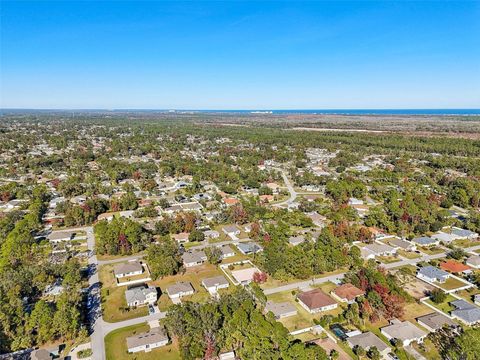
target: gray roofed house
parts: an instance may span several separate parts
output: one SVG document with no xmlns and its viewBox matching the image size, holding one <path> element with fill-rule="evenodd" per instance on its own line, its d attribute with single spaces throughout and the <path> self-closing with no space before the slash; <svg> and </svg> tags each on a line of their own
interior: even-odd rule
<svg viewBox="0 0 480 360">
<path fill-rule="evenodd" d="M 235 225 L 225 225 L 227 226 L 223 226 L 222 231 L 227 235 L 239 235 L 240 233 L 240 229 Z"/>
<path fill-rule="evenodd" d="M 360 334 L 349 337 L 346 340 L 348 344 L 353 350 L 356 346 L 360 347 L 366 351 L 375 346 L 380 353 L 384 358 L 391 350 L 391 348 L 377 336 L 371 332 L 366 332 Z"/>
<path fill-rule="evenodd" d="M 390 321 L 390 325 L 381 328 L 381 333 L 389 340 L 396 339 L 402 342 L 403 346 L 407 346 L 412 342 L 416 341 L 420 344 L 428 334 L 410 322 L 406 321 L 401 322 L 396 319 Z"/>
<path fill-rule="evenodd" d="M 428 282 L 435 282 L 444 283 L 451 275 L 447 272 L 443 270 L 433 266 L 427 266 L 420 268 L 420 269 L 417 274 L 418 278 Z"/>
<path fill-rule="evenodd" d="M 166 291 L 168 295 L 171 299 L 177 299 L 183 296 L 191 295 L 195 292 L 192 286 L 189 282 L 178 282 L 168 287 L 167 287 Z"/>
<path fill-rule="evenodd" d="M 289 238 L 289 243 L 294 246 L 296 246 L 304 242 L 305 241 L 305 237 L 303 235 L 299 235 L 297 236 L 293 236 Z"/>
<path fill-rule="evenodd" d="M 157 292 L 155 287 L 151 287 L 139 286 L 141 287 L 136 287 L 129 289 L 125 290 L 125 295 L 126 301 L 128 306 L 139 306 L 149 304 L 154 304 L 157 299 Z"/>
<path fill-rule="evenodd" d="M 218 247 L 220 250 L 222 254 L 222 259 L 235 256 L 235 252 L 234 251 L 230 246 L 231 245 L 226 244 Z"/>
<path fill-rule="evenodd" d="M 116 278 L 122 278 L 124 277 L 138 275 L 143 273 L 143 267 L 141 263 L 137 261 L 129 261 L 129 262 L 115 266 L 114 269 L 114 273 Z"/>
<path fill-rule="evenodd" d="M 219 237 L 220 235 L 218 231 L 214 230 L 207 230 L 203 232 L 205 233 L 204 234 L 207 239 L 214 239 Z"/>
<path fill-rule="evenodd" d="M 433 312 L 433 313 L 422 316 L 417 318 L 417 322 L 425 328 L 431 332 L 434 332 L 441 329 L 445 326 L 458 326 L 455 322 L 448 317 L 437 312 Z"/>
<path fill-rule="evenodd" d="M 265 312 L 272 312 L 276 319 L 287 318 L 285 317 L 293 316 L 297 314 L 297 310 L 294 304 L 293 304 L 289 302 L 282 302 L 276 303 L 268 300 L 265 306 Z"/>
<path fill-rule="evenodd" d="M 409 241 L 404 240 L 399 238 L 394 238 L 390 240 L 389 241 L 390 245 L 408 251 L 413 251 L 416 249 L 416 245 L 413 243 Z"/>
<path fill-rule="evenodd" d="M 411 240 L 414 243 L 421 246 L 430 246 L 437 245 L 439 242 L 439 240 L 434 239 L 430 237 L 422 236 L 424 237 L 418 237 Z"/>
<path fill-rule="evenodd" d="M 148 352 L 152 349 L 167 345 L 169 341 L 168 336 L 165 331 L 163 327 L 156 327 L 146 332 L 141 333 L 126 338 L 128 352 L 133 353 L 143 351 Z"/>
<path fill-rule="evenodd" d="M 386 256 L 396 253 L 396 249 L 393 247 L 385 244 L 371 243 L 373 244 L 368 244 L 361 248 L 360 247 L 362 257 L 365 259 L 371 259 L 375 257 L 376 256 Z"/>
<path fill-rule="evenodd" d="M 451 312 L 451 316 L 465 323 L 465 324 L 472 325 L 480 322 L 480 308 L 462 299 L 463 300 L 456 300 L 450 303 L 452 305 L 457 309 Z"/>
<path fill-rule="evenodd" d="M 68 241 L 72 240 L 75 234 L 75 231 L 52 231 L 47 237 L 47 239 L 51 242 L 57 242 Z"/>
<path fill-rule="evenodd" d="M 237 247 L 241 253 L 245 255 L 258 253 L 259 252 L 263 251 L 263 248 L 258 244 L 254 242 L 250 242 L 246 243 L 240 243 L 236 244 Z"/>
<path fill-rule="evenodd" d="M 474 268 L 480 268 L 480 256 L 478 255 L 471 255 L 466 261 L 466 265 L 470 266 Z"/>
<path fill-rule="evenodd" d="M 220 276 L 210 277 L 212 278 L 206 278 L 202 280 L 202 284 L 207 290 L 211 295 L 215 295 L 219 289 L 224 289 L 229 287 L 229 283 L 227 279 L 222 275 L 218 275 Z"/>
<path fill-rule="evenodd" d="M 465 229 L 458 228 L 456 227 L 452 227 L 451 233 L 455 235 L 460 238 L 467 239 L 474 239 L 478 237 L 478 234 L 472 231 Z"/>
<path fill-rule="evenodd" d="M 456 235 L 452 233 L 448 233 L 442 232 L 441 231 L 437 233 L 432 235 L 432 238 L 445 243 L 449 243 L 455 240 L 461 238 Z"/>
<path fill-rule="evenodd" d="M 191 267 L 203 264 L 207 259 L 207 257 L 204 251 L 202 250 L 188 250 L 182 254 L 182 258 L 184 266 L 187 267 Z"/>
</svg>

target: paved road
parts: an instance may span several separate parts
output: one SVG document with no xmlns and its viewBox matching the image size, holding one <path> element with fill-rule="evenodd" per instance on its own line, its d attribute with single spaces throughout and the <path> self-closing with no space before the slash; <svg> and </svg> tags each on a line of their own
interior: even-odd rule
<svg viewBox="0 0 480 360">
<path fill-rule="evenodd" d="M 280 172 L 283 179 L 288 190 L 290 194 L 290 196 L 288 199 L 278 203 L 273 204 L 273 206 L 279 207 L 283 207 L 285 205 L 291 205 L 296 199 L 297 195 L 298 195 L 293 186 L 288 178 L 285 169 L 275 168 L 274 169 Z"/>
<path fill-rule="evenodd" d="M 265 289 L 264 292 L 267 295 L 279 292 L 292 290 L 297 289 L 305 288 L 312 285 L 317 285 L 326 282 L 330 281 L 334 282 L 343 278 L 346 272 L 337 274 L 306 281 L 297 282 L 269 289 Z M 415 265 L 420 262 L 428 262 L 428 261 L 445 257 L 447 253 L 443 251 L 442 253 L 431 255 L 425 255 L 421 257 L 413 259 L 407 259 L 403 258 L 403 260 L 396 262 L 388 264 L 382 266 L 387 269 L 391 269 L 408 265 Z M 464 249 L 467 253 L 468 252 L 480 249 L 480 245 Z"/>
</svg>

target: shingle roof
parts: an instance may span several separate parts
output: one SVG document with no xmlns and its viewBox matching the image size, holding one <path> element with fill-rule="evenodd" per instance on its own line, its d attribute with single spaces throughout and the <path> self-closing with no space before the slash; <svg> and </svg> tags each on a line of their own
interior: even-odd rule
<svg viewBox="0 0 480 360">
<path fill-rule="evenodd" d="M 351 344 L 351 347 L 359 346 L 365 350 L 369 350 L 372 347 L 376 347 L 379 352 L 383 352 L 385 350 L 389 348 L 381 339 L 371 332 L 366 332 L 361 334 L 352 336 L 347 339 L 348 343 Z"/>
<path fill-rule="evenodd" d="M 417 318 L 417 321 L 424 324 L 430 328 L 430 329 L 437 330 L 442 328 L 446 325 L 451 326 L 455 326 L 456 324 L 455 322 L 446 316 L 436 312 L 429 314 Z"/>
<path fill-rule="evenodd" d="M 229 283 L 227 279 L 222 275 L 203 279 L 202 282 L 203 285 L 208 288 L 210 287 L 224 285 L 229 285 Z"/>
<path fill-rule="evenodd" d="M 316 309 L 330 305 L 336 304 L 337 303 L 320 289 L 315 289 L 309 291 L 303 292 L 298 295 L 299 300 L 300 300 L 310 309 Z"/>
<path fill-rule="evenodd" d="M 273 316 L 278 317 L 282 315 L 292 313 L 297 311 L 295 305 L 289 302 L 282 302 L 276 303 L 271 301 L 267 301 L 265 308 L 265 311 L 269 312 L 270 311 L 275 315 Z"/>
<path fill-rule="evenodd" d="M 135 335 L 127 338 L 126 340 L 128 349 L 130 349 L 141 346 L 153 344 L 158 342 L 162 342 L 168 340 L 168 336 L 163 328 L 157 327 L 146 332 Z"/>
<path fill-rule="evenodd" d="M 412 242 L 416 243 L 420 245 L 429 245 L 433 244 L 437 242 L 438 241 L 429 237 L 425 237 L 425 236 L 423 237 L 419 237 L 412 239 Z"/>
<path fill-rule="evenodd" d="M 125 274 L 139 271 L 143 271 L 143 267 L 142 267 L 141 263 L 140 263 L 136 261 L 131 261 L 133 262 L 129 262 L 122 264 L 118 265 L 114 267 L 114 274 L 117 275 Z"/>
<path fill-rule="evenodd" d="M 440 279 L 449 275 L 450 274 L 445 271 L 437 268 L 438 267 L 430 266 L 421 267 L 418 273 L 431 279 Z"/>
<path fill-rule="evenodd" d="M 335 289 L 333 291 L 335 295 L 342 299 L 346 299 L 349 301 L 353 300 L 358 296 L 363 295 L 366 293 L 364 291 L 349 283 L 347 283 L 341 285 Z"/>
<path fill-rule="evenodd" d="M 387 326 L 382 328 L 381 330 L 392 338 L 398 339 L 402 341 L 407 340 L 418 339 L 428 334 L 419 328 L 408 321 L 404 321 Z"/>
<path fill-rule="evenodd" d="M 192 286 L 189 282 L 176 282 L 178 283 L 172 285 L 167 288 L 167 293 L 170 295 L 174 295 L 179 293 L 186 292 L 194 291 L 193 287 Z"/>
</svg>

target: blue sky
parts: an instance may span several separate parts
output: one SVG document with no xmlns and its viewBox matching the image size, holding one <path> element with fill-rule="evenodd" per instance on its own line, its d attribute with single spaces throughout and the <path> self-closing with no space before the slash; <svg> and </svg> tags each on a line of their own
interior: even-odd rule
<svg viewBox="0 0 480 360">
<path fill-rule="evenodd" d="M 198 2 L 107 2 L 49 2 L 1 1 L 1 81 L 0 106 L 4 108 L 70 108 L 245 109 L 451 108 L 480 108 L 480 2 L 429 1 L 425 2 L 320 2 Z"/>
</svg>

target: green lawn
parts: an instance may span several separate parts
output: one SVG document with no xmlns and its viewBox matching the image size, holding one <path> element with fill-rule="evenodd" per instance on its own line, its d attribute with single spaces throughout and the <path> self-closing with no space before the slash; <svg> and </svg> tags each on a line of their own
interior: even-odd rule
<svg viewBox="0 0 480 360">
<path fill-rule="evenodd" d="M 103 314 L 104 320 L 108 322 L 116 322 L 134 318 L 148 315 L 148 311 L 147 306 L 135 308 L 127 308 L 125 293 L 126 287 L 117 287 L 113 271 L 114 264 L 102 265 L 99 270 L 99 278 L 102 285 L 101 294 Z"/>
<path fill-rule="evenodd" d="M 270 276 L 268 279 L 265 283 L 260 286 L 264 289 L 266 289 L 273 288 L 292 283 L 311 280 L 315 278 L 320 278 L 329 276 L 346 272 L 349 269 L 339 269 L 335 271 L 322 274 L 316 275 L 306 279 L 299 279 L 293 278 L 287 281 L 282 281 L 274 279 Z"/>
<path fill-rule="evenodd" d="M 376 259 L 385 264 L 388 264 L 398 262 L 402 260 L 401 258 L 393 256 L 377 256 Z"/>
<path fill-rule="evenodd" d="M 397 253 L 401 256 L 408 259 L 415 259 L 421 257 L 421 255 L 415 252 L 406 251 L 402 250 L 398 250 Z"/>
<path fill-rule="evenodd" d="M 442 248 L 437 246 L 432 246 L 430 247 L 420 247 L 417 249 L 424 253 L 430 255 L 438 254 L 446 251 Z"/>
<path fill-rule="evenodd" d="M 427 306 L 421 303 L 413 302 L 409 303 L 407 303 L 404 308 L 405 310 L 404 314 L 401 318 L 401 320 L 407 320 L 413 323 L 416 323 L 416 318 L 425 315 L 432 313 L 432 309 L 431 309 Z"/>
<path fill-rule="evenodd" d="M 413 347 L 421 354 L 425 357 L 430 360 L 441 360 L 441 357 L 437 349 L 430 339 L 428 337 L 424 340 L 423 344 L 420 344 L 414 343 Z"/>
<path fill-rule="evenodd" d="M 466 284 L 461 281 L 454 278 L 448 278 L 444 283 L 440 283 L 436 282 L 435 284 L 439 286 L 443 289 L 449 291 L 447 290 L 451 290 L 459 288 L 465 286 Z"/>
<path fill-rule="evenodd" d="M 452 242 L 453 245 L 458 247 L 465 248 L 474 247 L 472 246 L 480 245 L 480 241 L 476 240 L 473 240 L 464 239 L 460 240 L 456 240 Z"/>
<path fill-rule="evenodd" d="M 456 298 L 449 294 L 448 294 L 444 302 L 437 304 L 430 300 L 431 299 L 426 300 L 427 303 L 435 307 L 445 313 L 449 314 L 454 308 L 448 303 L 457 300 Z"/>
<path fill-rule="evenodd" d="M 158 359 L 165 360 L 181 360 L 180 354 L 175 344 L 170 344 L 166 346 L 155 349 L 148 353 L 140 352 L 133 354 L 128 354 L 126 343 L 126 338 L 133 335 L 150 330 L 149 327 L 145 322 L 144 324 L 140 324 L 115 330 L 109 333 L 105 338 L 105 347 L 107 360 L 154 360 Z"/>
</svg>

